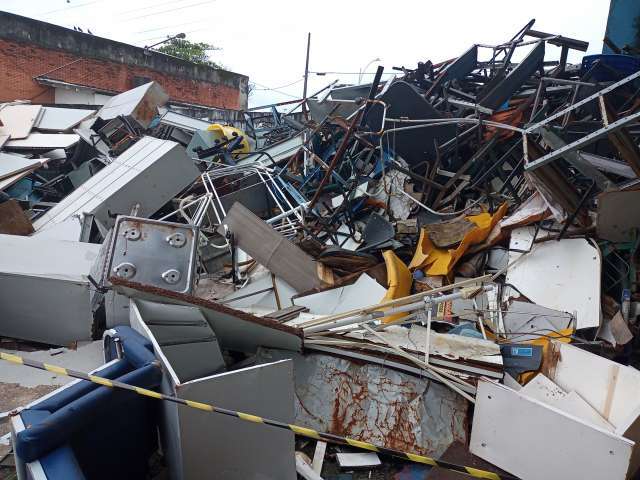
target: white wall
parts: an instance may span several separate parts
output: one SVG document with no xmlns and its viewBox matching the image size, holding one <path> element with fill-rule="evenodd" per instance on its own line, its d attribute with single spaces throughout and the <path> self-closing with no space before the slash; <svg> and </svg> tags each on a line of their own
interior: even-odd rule
<svg viewBox="0 0 640 480">
<path fill-rule="evenodd" d="M 55 103 L 60 104 L 73 104 L 96 105 L 104 105 L 110 96 L 94 92 L 94 90 L 77 87 L 55 87 Z"/>
</svg>

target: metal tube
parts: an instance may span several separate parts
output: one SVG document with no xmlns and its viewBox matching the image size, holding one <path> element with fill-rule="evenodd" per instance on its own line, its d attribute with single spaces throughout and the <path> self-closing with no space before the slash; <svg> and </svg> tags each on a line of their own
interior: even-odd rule
<svg viewBox="0 0 640 480">
<path fill-rule="evenodd" d="M 365 315 L 361 315 L 336 321 L 331 323 L 305 328 L 304 331 L 305 335 L 319 332 L 357 323 L 364 323 L 372 320 L 386 317 L 398 313 L 403 313 L 424 308 L 425 302 L 428 298 L 431 303 L 437 304 L 452 300 L 463 298 L 466 292 L 461 291 L 450 294 L 438 296 L 428 297 L 420 301 L 397 307 L 391 307 L 387 308 L 383 311 L 375 311 Z M 486 285 L 481 287 L 481 291 L 488 291 L 494 288 L 493 285 Z"/>
</svg>

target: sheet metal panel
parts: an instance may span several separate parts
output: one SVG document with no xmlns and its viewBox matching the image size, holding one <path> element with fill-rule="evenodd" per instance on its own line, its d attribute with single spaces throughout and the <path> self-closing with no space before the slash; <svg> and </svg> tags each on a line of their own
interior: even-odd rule
<svg viewBox="0 0 640 480">
<path fill-rule="evenodd" d="M 143 137 L 116 159 L 80 186 L 43 216 L 34 222 L 34 229 L 40 230 L 65 220 L 74 215 L 93 214 L 97 220 L 107 227 L 114 226 L 114 220 L 109 214 L 121 213 L 128 214 L 134 205 L 140 204 L 138 216 L 147 217 L 154 213 L 176 194 L 194 181 L 200 173 L 191 160 L 187 157 L 182 147 L 174 142 L 148 137 Z"/>
<path fill-rule="evenodd" d="M 224 225 L 218 230 L 221 234 L 225 233 L 225 225 L 233 232 L 235 241 L 239 247 L 250 255 L 259 263 L 281 278 L 301 291 L 305 291 L 322 286 L 318 276 L 316 262 L 297 246 L 277 232 L 269 225 L 240 203 L 235 203 L 223 221 Z"/>
<path fill-rule="evenodd" d="M 293 360 L 295 379 L 295 421 L 300 425 L 396 449 L 438 457 L 455 441 L 467 442 L 466 418 L 468 405 L 466 400 L 445 386 L 419 377 L 406 374 L 385 367 L 324 354 L 312 354 L 302 355 L 274 350 L 261 349 L 257 356 L 257 362 L 270 362 L 289 358 Z"/>
<path fill-rule="evenodd" d="M 185 480 L 207 478 L 213 471 L 217 477 L 232 480 L 262 479 L 269 480 L 293 480 L 297 479 L 295 465 L 295 440 L 292 432 L 240 421 L 234 418 L 220 415 L 206 415 L 192 408 L 178 406 L 180 433 Z M 269 418 L 279 419 L 287 423 L 294 423 L 294 403 L 293 366 L 291 361 L 280 361 L 225 373 L 186 383 L 176 389 L 179 396 Z"/>
<path fill-rule="evenodd" d="M 92 335 L 93 318 L 91 310 L 90 293 L 91 286 L 86 276 L 98 254 L 100 245 L 76 242 L 41 240 L 35 238 L 0 234 L 0 267 L 0 335 L 51 344 L 66 345 L 78 340 L 90 340 Z"/>
<path fill-rule="evenodd" d="M 95 113 L 95 110 L 66 108 L 48 107 L 42 107 L 43 112 L 38 122 L 35 126 L 38 130 L 60 131 L 67 131 L 78 125 L 79 123 L 88 118 Z"/>
</svg>

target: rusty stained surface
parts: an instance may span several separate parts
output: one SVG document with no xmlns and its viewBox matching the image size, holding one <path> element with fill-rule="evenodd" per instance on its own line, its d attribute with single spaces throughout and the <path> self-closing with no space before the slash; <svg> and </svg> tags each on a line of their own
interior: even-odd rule
<svg viewBox="0 0 640 480">
<path fill-rule="evenodd" d="M 318 430 L 349 437 L 394 449 L 439 457 L 455 440 L 467 444 L 467 401 L 443 385 L 376 365 L 358 363 L 345 359 L 323 354 L 293 355 L 264 349 L 259 355 L 263 356 L 263 361 L 293 357 L 296 395 L 295 404 L 296 423 Z"/>
</svg>

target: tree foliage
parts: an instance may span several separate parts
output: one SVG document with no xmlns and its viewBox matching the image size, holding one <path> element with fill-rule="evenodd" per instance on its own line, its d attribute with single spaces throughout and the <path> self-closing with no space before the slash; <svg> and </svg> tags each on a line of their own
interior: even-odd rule
<svg viewBox="0 0 640 480">
<path fill-rule="evenodd" d="M 208 52 L 212 51 L 221 50 L 221 49 L 207 43 L 201 42 L 192 42 L 186 39 L 177 38 L 173 38 L 158 48 L 156 49 L 160 52 L 180 58 L 197 64 L 201 64 L 211 66 L 215 68 L 221 68 L 223 66 L 211 60 Z"/>
</svg>

